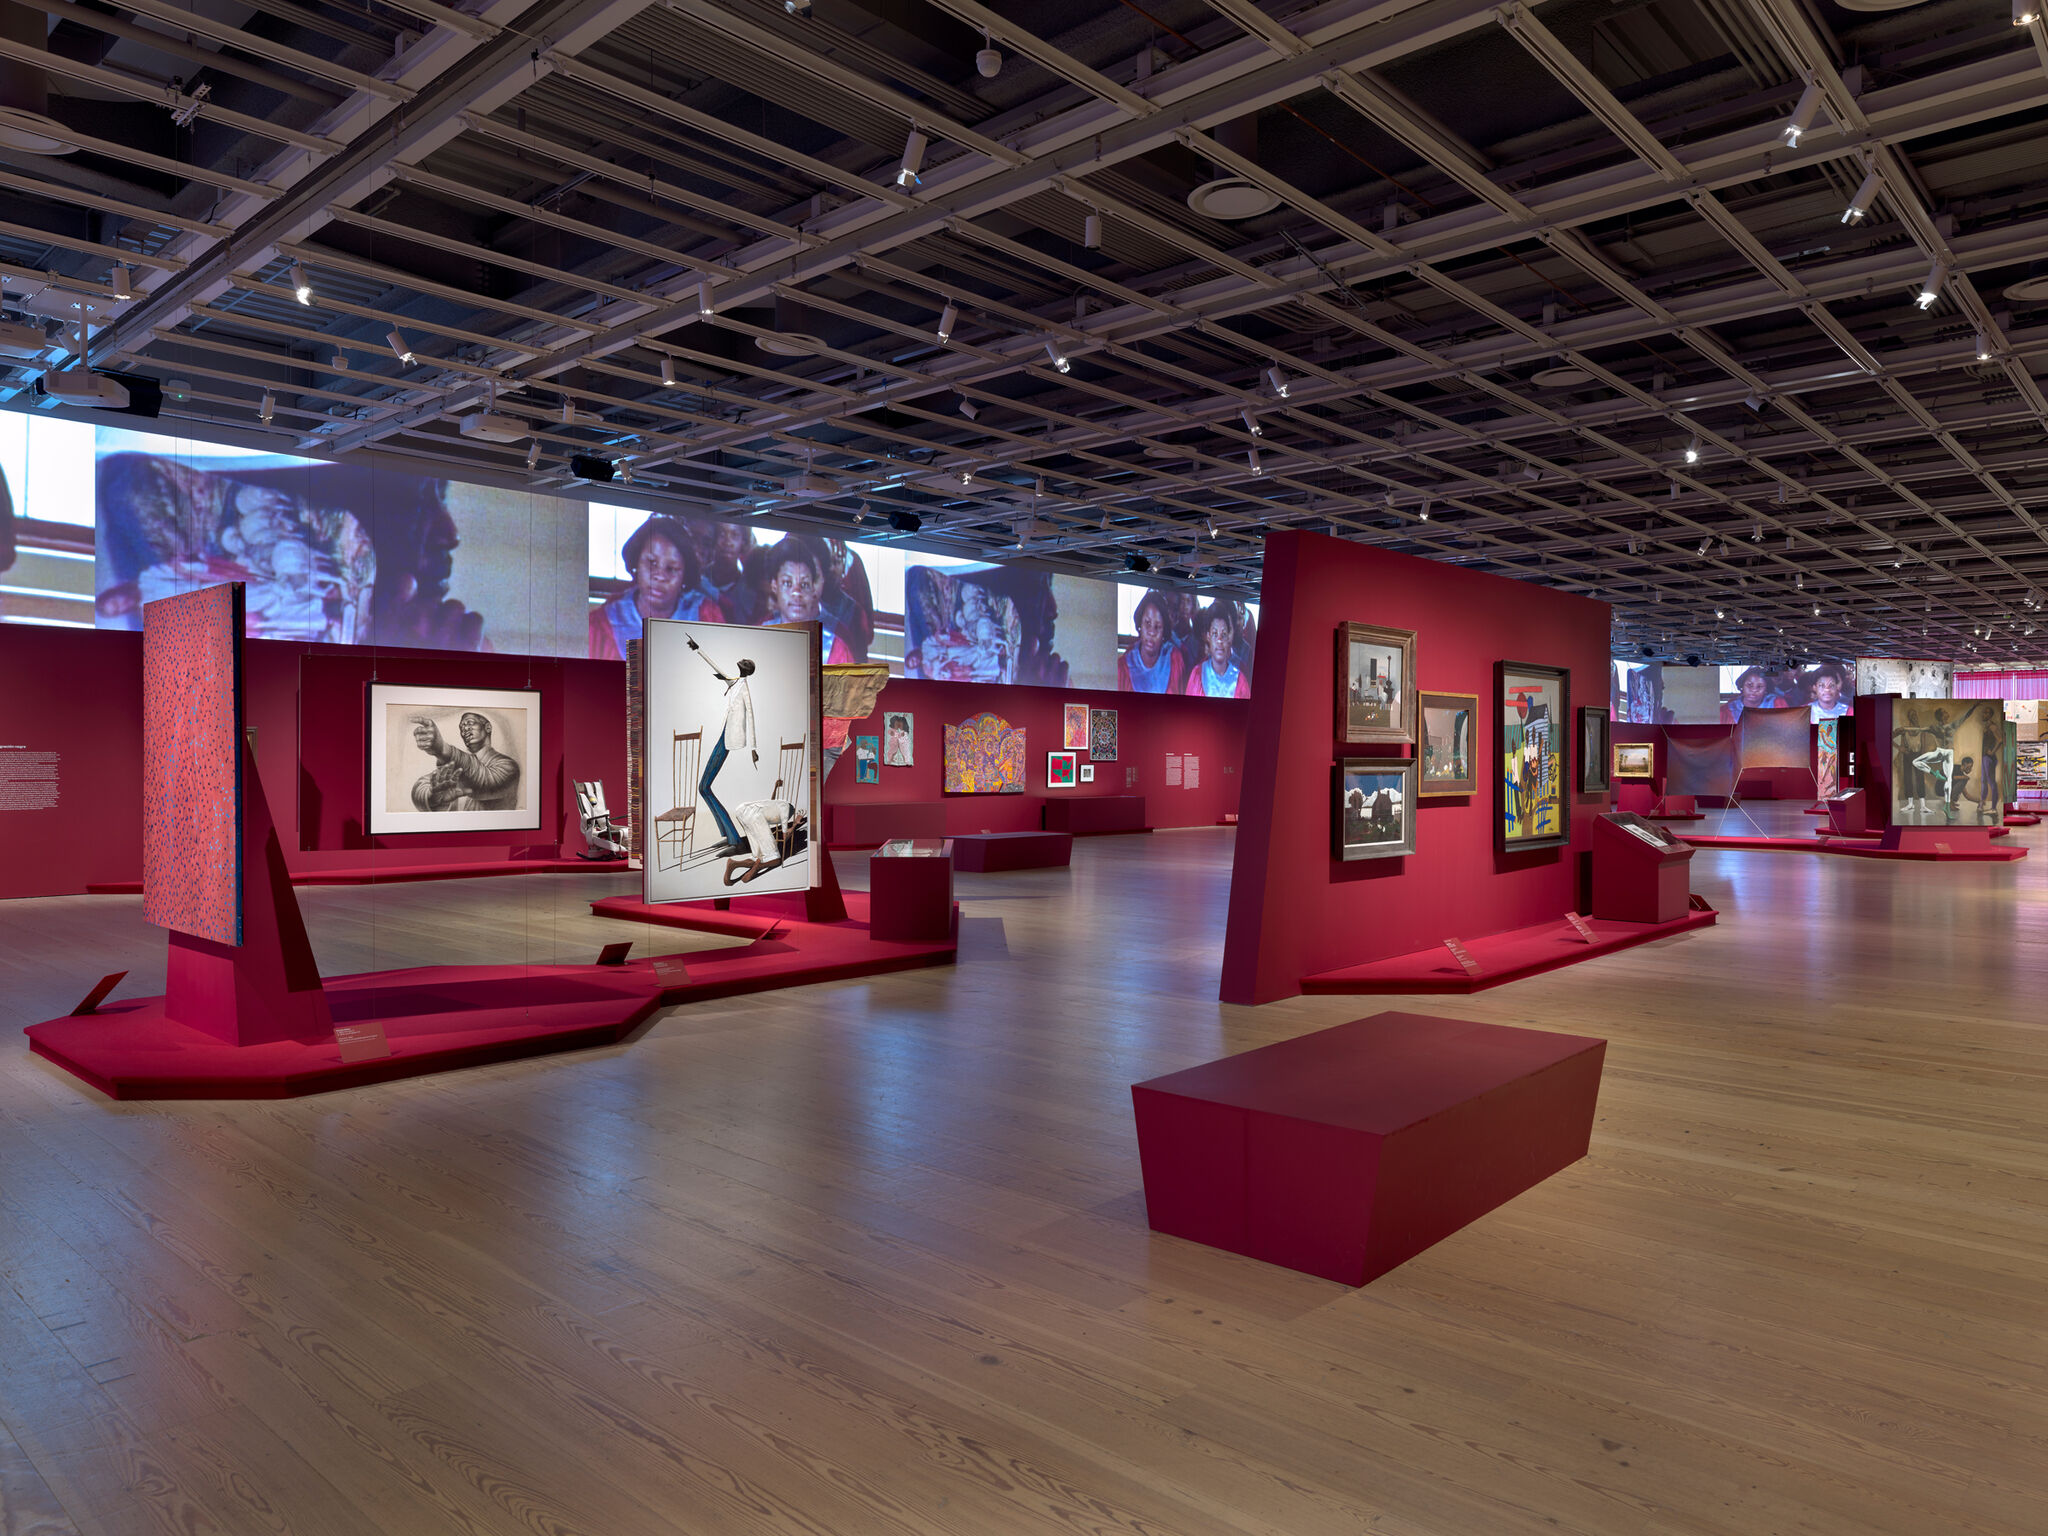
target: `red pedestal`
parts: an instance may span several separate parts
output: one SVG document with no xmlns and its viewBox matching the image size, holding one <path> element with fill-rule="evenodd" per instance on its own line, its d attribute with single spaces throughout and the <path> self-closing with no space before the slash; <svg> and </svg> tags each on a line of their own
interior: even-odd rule
<svg viewBox="0 0 2048 1536">
<path fill-rule="evenodd" d="M 949 854 L 874 858 L 870 862 L 869 938 L 893 942 L 941 942 L 950 938 L 953 908 L 953 861 Z"/>
<path fill-rule="evenodd" d="M 1697 797 L 1692 795 L 1669 795 L 1659 797 L 1655 803 L 1654 815 L 1669 818 L 1691 818 L 1698 815 Z"/>
<path fill-rule="evenodd" d="M 1837 835 L 1860 835 L 1868 830 L 1868 816 L 1865 792 L 1859 789 L 1834 796 L 1826 802 L 1831 831 Z"/>
<path fill-rule="evenodd" d="M 1071 862 L 1072 835 L 1064 832 L 985 833 L 953 837 L 955 867 L 963 871 L 989 872 L 1044 867 L 1065 867 Z"/>
<path fill-rule="evenodd" d="M 1653 814 L 1658 798 L 1654 782 L 1649 780 L 1625 780 L 1616 782 L 1616 806 L 1620 810 L 1646 816 Z"/>
<path fill-rule="evenodd" d="M 1586 1154 L 1606 1044 L 1604 1040 L 1396 1013 L 1385 1013 L 1134 1085 L 1132 1092 L 1151 1228 L 1350 1285 L 1365 1284 Z"/>
<path fill-rule="evenodd" d="M 1048 798 L 1043 809 L 1043 825 L 1047 831 L 1062 831 L 1082 835 L 1147 831 L 1146 800 L 1143 795 L 1088 795 Z"/>
<path fill-rule="evenodd" d="M 1879 845 L 1882 849 L 1937 853 L 1984 853 L 1994 850 L 1993 837 L 2008 835 L 2003 827 L 1971 826 L 1895 826 L 1885 830 Z"/>
<path fill-rule="evenodd" d="M 1601 817 L 1595 820 L 1593 831 L 1592 911 L 1597 919 L 1650 924 L 1674 923 L 1689 911 L 1689 864 L 1696 850 L 1674 838 L 1663 846 L 1653 845 L 1629 830 L 1630 821 L 1656 834 L 1661 831 L 1638 818 Z"/>
</svg>

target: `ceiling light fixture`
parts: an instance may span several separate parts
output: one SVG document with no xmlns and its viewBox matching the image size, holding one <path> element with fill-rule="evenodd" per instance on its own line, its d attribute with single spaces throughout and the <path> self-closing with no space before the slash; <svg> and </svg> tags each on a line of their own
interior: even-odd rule
<svg viewBox="0 0 2048 1536">
<path fill-rule="evenodd" d="M 115 300 L 127 301 L 133 297 L 133 293 L 129 271 L 125 265 L 117 265 L 112 268 L 109 278 Z"/>
<path fill-rule="evenodd" d="M 415 362 L 415 355 L 399 330 L 393 328 L 387 332 L 387 343 L 394 354 L 402 364 L 410 365 Z"/>
<path fill-rule="evenodd" d="M 1991 362 L 1992 354 L 1988 339 L 1985 332 L 1980 330 L 1975 333 L 1976 351 L 1975 349 L 1976 360 L 1980 362 Z"/>
<path fill-rule="evenodd" d="M 1248 407 L 1241 407 L 1240 414 L 1249 432 L 1254 436 L 1263 436 L 1262 428 L 1258 420 Z"/>
<path fill-rule="evenodd" d="M 289 275 L 297 301 L 302 305 L 310 306 L 313 300 L 314 292 L 311 282 L 300 263 L 295 262 L 291 264 Z"/>
<path fill-rule="evenodd" d="M 958 319 L 958 308 L 953 302 L 948 301 L 943 308 L 936 331 L 937 341 L 943 345 L 949 343 Z"/>
<path fill-rule="evenodd" d="M 1789 148 L 1797 148 L 1802 135 L 1810 130 L 1822 104 L 1821 88 L 1817 79 L 1810 78 L 1791 116 L 1782 131 L 1782 137 Z"/>
<path fill-rule="evenodd" d="M 713 315 L 715 311 L 712 286 L 708 278 L 701 278 L 697 285 L 698 312 L 700 316 L 708 317 Z"/>
<path fill-rule="evenodd" d="M 2039 14 L 2032 0 L 2012 0 L 2012 24 L 2017 27 L 2024 27 L 2032 24 L 2037 18 Z"/>
<path fill-rule="evenodd" d="M 994 79 L 999 73 L 1003 63 L 1003 56 L 994 46 L 992 37 L 985 27 L 983 33 L 984 46 L 975 54 L 976 71 L 984 78 Z"/>
<path fill-rule="evenodd" d="M 1431 504 L 1429 500 L 1425 498 L 1419 513 L 1419 517 L 1421 521 L 1426 522 L 1430 520 L 1431 514 Z"/>
<path fill-rule="evenodd" d="M 1855 191 L 1841 218 L 1843 224 L 1859 223 L 1869 212 L 1882 185 L 1881 173 L 1873 167 Z"/>
<path fill-rule="evenodd" d="M 275 402 L 273 394 L 267 391 L 263 394 L 259 407 L 259 420 L 266 426 L 271 424 L 275 409 Z"/>
<path fill-rule="evenodd" d="M 1099 249 L 1101 244 L 1101 220 L 1099 214 L 1091 213 L 1084 218 L 1082 244 L 1086 249 Z"/>
<path fill-rule="evenodd" d="M 1286 377 L 1278 366 L 1273 366 L 1265 370 L 1265 377 L 1276 398 L 1285 399 L 1290 398 L 1291 386 Z"/>
<path fill-rule="evenodd" d="M 526 467 L 530 472 L 536 468 L 542 447 L 537 437 L 530 439 L 525 461 Z"/>
<path fill-rule="evenodd" d="M 1701 454 L 1700 439 L 1695 435 L 1689 442 L 1684 452 L 1685 461 L 1689 464 L 1693 464 L 1699 461 Z"/>
<path fill-rule="evenodd" d="M 1070 373 L 1070 362 L 1059 350 L 1054 341 L 1048 338 L 1043 343 L 1044 349 L 1050 361 L 1057 371 L 1063 374 Z"/>
<path fill-rule="evenodd" d="M 674 359 L 664 354 L 659 361 L 659 369 L 661 381 L 664 386 L 673 387 L 676 383 L 676 372 Z"/>
<path fill-rule="evenodd" d="M 963 396 L 959 401 L 958 408 L 959 414 L 971 421 L 978 417 L 978 409 L 971 400 Z"/>
<path fill-rule="evenodd" d="M 1948 272 L 1946 261 L 1936 259 L 1923 280 L 1915 300 L 1916 306 L 1923 310 L 1929 309 L 1937 302 Z"/>
<path fill-rule="evenodd" d="M 1247 457 L 1250 471 L 1253 476 L 1261 476 L 1263 472 L 1257 448 L 1253 447 L 1247 450 Z"/>
<path fill-rule="evenodd" d="M 913 125 L 908 135 L 896 179 L 897 186 L 908 188 L 922 187 L 921 169 L 929 141 L 925 134 Z"/>
</svg>

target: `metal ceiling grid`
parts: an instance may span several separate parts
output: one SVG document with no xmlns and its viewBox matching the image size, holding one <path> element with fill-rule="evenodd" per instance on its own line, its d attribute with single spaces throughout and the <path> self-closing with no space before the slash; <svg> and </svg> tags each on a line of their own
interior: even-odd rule
<svg viewBox="0 0 2048 1536">
<path fill-rule="evenodd" d="M 160 0 L 86 7 L 40 0 L 46 60 L 10 29 L 4 53 L 47 72 L 45 115 L 74 154 L 0 153 L 0 277 L 106 295 L 120 264 L 135 293 L 93 339 L 94 357 L 189 382 L 174 414 L 307 453 L 376 448 L 452 471 L 525 479 L 526 450 L 464 439 L 454 423 L 489 397 L 532 426 L 538 488 L 564 488 L 571 452 L 628 460 L 635 503 L 897 540 L 888 513 L 918 514 L 917 545 L 1106 574 L 1137 553 L 1174 575 L 1249 594 L 1267 530 L 1302 526 L 1579 590 L 1616 604 L 1617 643 L 1670 655 L 1921 650 L 2006 663 L 2048 655 L 2031 619 L 2048 581 L 2046 398 L 2034 371 L 2048 351 L 2048 34 L 1992 0 L 1925 0 L 1871 13 L 1820 0 L 1185 0 L 978 4 L 971 0 L 559 0 L 399 4 L 410 29 L 341 0 L 276 0 L 196 19 Z M 11 396 L 63 356 L 52 348 L 0 375 Z M 403 365 L 384 341 L 395 325 L 416 354 Z"/>
</svg>

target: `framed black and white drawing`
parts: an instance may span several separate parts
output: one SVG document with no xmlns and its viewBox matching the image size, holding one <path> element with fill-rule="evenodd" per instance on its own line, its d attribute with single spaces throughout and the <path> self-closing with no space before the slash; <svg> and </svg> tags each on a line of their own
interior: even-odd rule
<svg viewBox="0 0 2048 1536">
<path fill-rule="evenodd" d="M 371 836 L 504 830 L 540 830 L 542 823 L 540 772 L 542 741 L 540 690 L 489 690 L 449 686 L 370 683 L 367 688 L 368 701 L 365 826 Z"/>
</svg>

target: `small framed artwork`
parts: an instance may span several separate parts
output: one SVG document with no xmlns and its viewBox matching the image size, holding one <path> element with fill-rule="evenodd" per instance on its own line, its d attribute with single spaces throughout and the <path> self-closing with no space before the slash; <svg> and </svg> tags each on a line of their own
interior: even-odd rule
<svg viewBox="0 0 2048 1536">
<path fill-rule="evenodd" d="M 1087 751 L 1090 744 L 1090 707 L 1085 704 L 1066 703 L 1063 707 L 1063 747 L 1074 751 Z"/>
<path fill-rule="evenodd" d="M 1413 685 L 1416 663 L 1416 632 L 1347 622 L 1337 627 L 1337 738 L 1347 744 L 1414 743 L 1417 725 Z"/>
<path fill-rule="evenodd" d="M 1568 669 L 1501 660 L 1496 663 L 1496 706 L 1501 724 L 1497 755 L 1497 796 L 1496 847 L 1503 853 L 1560 847 L 1569 844 L 1571 797 L 1567 791 L 1571 722 Z"/>
<path fill-rule="evenodd" d="M 1333 812 L 1334 853 L 1343 862 L 1403 856 L 1415 853 L 1415 820 L 1413 813 L 1416 784 L 1415 761 L 1378 758 L 1345 758 L 1336 767 Z"/>
<path fill-rule="evenodd" d="M 1584 793 L 1606 792 L 1610 789 L 1609 766 L 1610 759 L 1609 748 L 1610 715 L 1607 707 L 1581 706 L 1578 711 L 1579 743 L 1579 792 Z"/>
<path fill-rule="evenodd" d="M 914 767 L 914 717 L 910 712 L 888 711 L 884 716 L 883 748 L 882 761 L 885 766 Z"/>
<path fill-rule="evenodd" d="M 1047 788 L 1074 787 L 1077 782 L 1077 753 L 1073 751 L 1049 751 L 1047 755 Z"/>
<path fill-rule="evenodd" d="M 1095 766 L 1093 762 L 1082 762 L 1079 766 L 1079 781 L 1085 784 L 1094 782 L 1095 776 Z"/>
<path fill-rule="evenodd" d="M 1612 778 L 1617 779 L 1649 779 L 1653 777 L 1654 749 L 1651 743 L 1613 743 L 1611 749 Z"/>
<path fill-rule="evenodd" d="M 1421 692 L 1416 695 L 1419 732 L 1419 772 L 1418 795 L 1423 798 L 1474 794 L 1477 790 L 1477 764 L 1475 748 L 1478 702 L 1476 694 Z"/>
<path fill-rule="evenodd" d="M 1091 708 L 1089 718 L 1089 734 L 1088 749 L 1091 762 L 1116 761 L 1118 753 L 1118 711 L 1111 709 Z"/>
<path fill-rule="evenodd" d="M 880 738 L 875 736 L 858 736 L 854 738 L 856 783 L 871 784 L 879 782 L 880 751 Z"/>
</svg>

